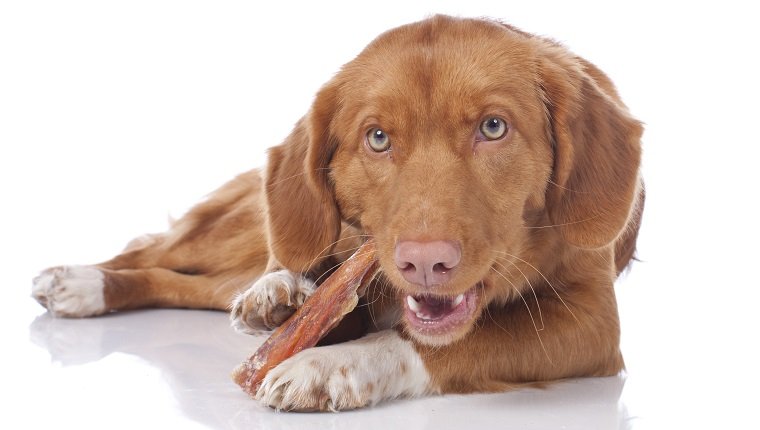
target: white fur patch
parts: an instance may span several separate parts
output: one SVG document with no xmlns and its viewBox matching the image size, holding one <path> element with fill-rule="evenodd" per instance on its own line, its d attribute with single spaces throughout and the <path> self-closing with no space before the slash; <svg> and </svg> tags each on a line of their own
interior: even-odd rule
<svg viewBox="0 0 760 430">
<path fill-rule="evenodd" d="M 104 295 L 104 274 L 96 268 L 89 266 L 64 266 L 57 268 L 49 269 L 33 280 L 32 296 L 55 316 L 72 317 L 85 317 L 103 314 L 106 310 Z"/>
<path fill-rule="evenodd" d="M 375 404 L 381 401 L 401 397 L 414 397 L 431 393 L 430 377 L 419 355 L 410 342 L 403 339 L 393 330 L 384 330 L 350 342 L 304 350 L 280 364 L 269 372 L 256 394 L 256 398 L 266 405 L 279 410 L 328 410 L 335 411 L 356 408 Z"/>
<path fill-rule="evenodd" d="M 241 332 L 251 334 L 259 333 L 260 331 L 275 328 L 296 310 L 301 307 L 306 299 L 311 295 L 316 287 L 313 282 L 298 274 L 285 270 L 282 270 L 266 274 L 257 280 L 248 290 L 237 296 L 233 302 L 230 316 L 232 327 Z"/>
</svg>

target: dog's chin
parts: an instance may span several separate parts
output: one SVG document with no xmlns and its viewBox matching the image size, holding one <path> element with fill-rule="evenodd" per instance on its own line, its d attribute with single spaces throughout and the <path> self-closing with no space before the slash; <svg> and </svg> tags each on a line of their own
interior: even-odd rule
<svg viewBox="0 0 760 430">
<path fill-rule="evenodd" d="M 482 283 L 478 283 L 468 290 L 455 296 L 424 294 L 403 294 L 403 321 L 407 334 L 422 344 L 433 346 L 443 346 L 454 342 L 465 336 L 473 327 L 480 310 L 481 291 L 483 287 Z"/>
</svg>

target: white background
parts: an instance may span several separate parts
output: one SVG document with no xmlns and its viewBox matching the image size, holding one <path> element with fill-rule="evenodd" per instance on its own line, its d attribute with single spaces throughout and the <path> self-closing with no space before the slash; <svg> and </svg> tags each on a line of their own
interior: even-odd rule
<svg viewBox="0 0 760 430">
<path fill-rule="evenodd" d="M 97 361 L 65 372 L 48 351 L 30 343 L 30 323 L 44 311 L 28 297 L 32 277 L 43 267 L 65 263 L 85 263 L 106 260 L 136 235 L 163 230 L 168 216 L 180 216 L 187 207 L 237 173 L 262 164 L 266 148 L 280 142 L 307 109 L 316 90 L 381 31 L 437 13 L 501 18 L 529 32 L 553 37 L 602 68 L 613 79 L 634 115 L 646 123 L 643 172 L 647 183 L 647 203 L 639 245 L 641 261 L 617 287 L 628 373 L 620 403 L 627 427 L 638 428 L 749 428 L 757 425 L 758 300 L 758 147 L 759 83 L 757 14 L 742 2 L 592 2 L 478 1 L 337 3 L 251 2 L 136 0 L 127 2 L 26 0 L 0 2 L 0 267 L 3 271 L 2 302 L 3 375 L 1 404 L 11 409 L 11 418 L 74 426 L 81 411 L 62 417 L 43 413 L 52 409 L 65 415 L 79 399 L 64 386 L 55 388 L 62 397 L 41 396 L 45 382 L 33 374 L 53 374 L 56 384 L 76 384 L 78 371 L 91 376 Z M 102 396 L 115 395 L 105 387 Z M 166 424 L 177 423 L 164 414 Z"/>
</svg>

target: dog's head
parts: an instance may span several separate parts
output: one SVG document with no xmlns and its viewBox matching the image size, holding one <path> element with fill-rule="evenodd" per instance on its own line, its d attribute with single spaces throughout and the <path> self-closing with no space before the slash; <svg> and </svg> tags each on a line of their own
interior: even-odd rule
<svg viewBox="0 0 760 430">
<path fill-rule="evenodd" d="M 627 114 L 606 77 L 595 67 L 555 44 L 495 22 L 438 17 L 392 30 L 380 36 L 318 93 L 312 108 L 285 143 L 271 151 L 267 179 L 270 243 L 277 260 L 290 269 L 304 268 L 326 254 L 337 239 L 342 221 L 354 224 L 377 239 L 379 260 L 385 276 L 399 293 L 407 332 L 425 344 L 446 344 L 464 336 L 490 304 L 520 292 L 534 275 L 518 274 L 519 267 L 563 249 L 594 249 L 611 245 L 626 227 L 638 185 L 641 125 Z"/>
</svg>

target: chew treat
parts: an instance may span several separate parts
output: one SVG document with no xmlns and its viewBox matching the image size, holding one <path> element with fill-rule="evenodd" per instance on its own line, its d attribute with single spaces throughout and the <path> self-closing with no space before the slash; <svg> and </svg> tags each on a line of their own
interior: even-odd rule
<svg viewBox="0 0 760 430">
<path fill-rule="evenodd" d="M 236 368 L 232 375 L 233 379 L 244 391 L 253 396 L 267 373 L 281 362 L 303 350 L 312 347 L 335 326 L 339 323 L 344 316 L 356 307 L 359 296 L 373 278 L 377 269 L 377 263 L 375 259 L 375 243 L 371 239 L 365 243 L 329 277 L 325 280 L 295 313 L 277 329 L 272 334 L 251 357 Z"/>
</svg>

